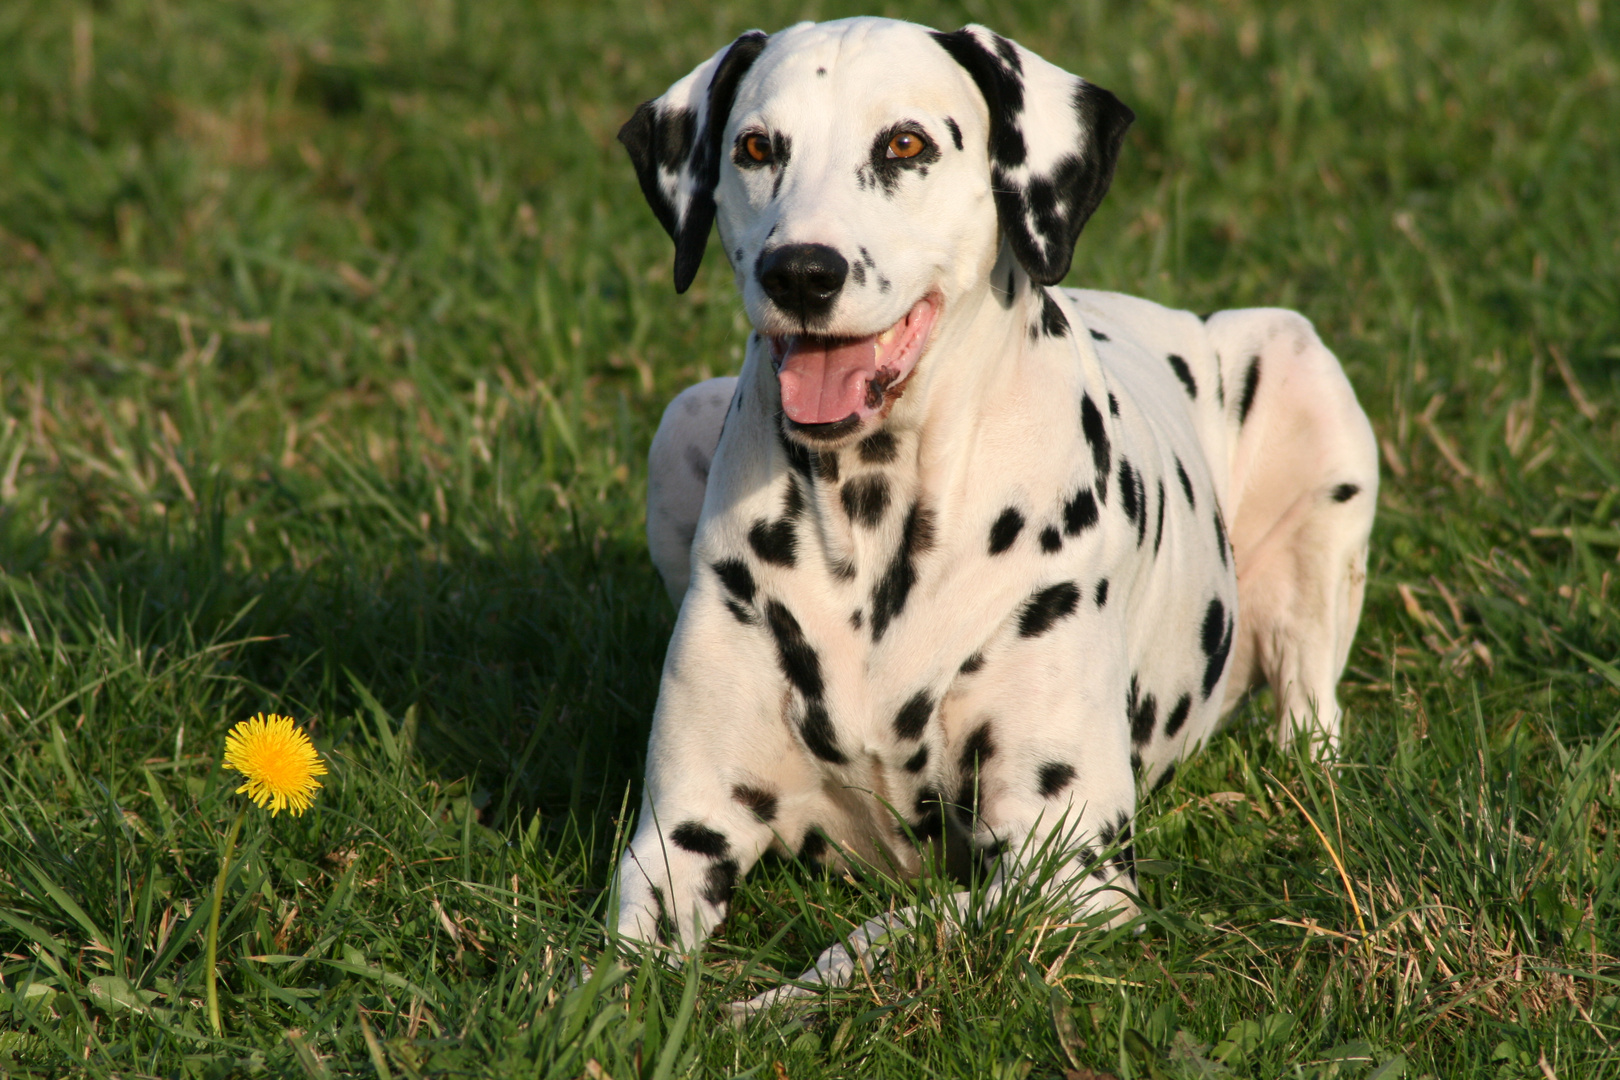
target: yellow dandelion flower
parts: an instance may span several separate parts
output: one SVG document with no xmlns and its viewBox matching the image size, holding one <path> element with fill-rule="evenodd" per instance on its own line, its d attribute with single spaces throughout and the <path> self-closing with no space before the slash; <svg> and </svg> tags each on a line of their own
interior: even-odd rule
<svg viewBox="0 0 1620 1080">
<path fill-rule="evenodd" d="M 328 772 L 306 733 L 297 727 L 290 717 L 261 713 L 237 725 L 227 734 L 224 766 L 244 774 L 246 781 L 235 792 L 247 794 L 261 808 L 269 805 L 273 817 L 285 808 L 297 817 L 310 807 L 321 785 L 315 778 Z"/>
</svg>

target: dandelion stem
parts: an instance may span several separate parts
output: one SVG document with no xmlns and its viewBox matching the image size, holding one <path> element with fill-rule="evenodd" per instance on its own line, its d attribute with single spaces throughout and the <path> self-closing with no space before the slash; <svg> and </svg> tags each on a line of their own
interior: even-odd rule
<svg viewBox="0 0 1620 1080">
<path fill-rule="evenodd" d="M 237 816 L 231 827 L 226 839 L 215 886 L 207 938 L 206 969 L 206 995 L 209 1019 L 215 1035 L 222 1035 L 223 1031 L 218 1002 L 216 979 L 216 962 L 219 925 L 223 896 L 231 858 L 246 812 L 245 807 Z"/>
</svg>

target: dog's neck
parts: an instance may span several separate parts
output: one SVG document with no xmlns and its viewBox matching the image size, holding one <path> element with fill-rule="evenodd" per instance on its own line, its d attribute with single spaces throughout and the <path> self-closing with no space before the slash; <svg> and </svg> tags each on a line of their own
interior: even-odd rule
<svg viewBox="0 0 1620 1080">
<path fill-rule="evenodd" d="M 924 491 L 939 483 L 950 484 L 956 477 L 931 475 L 929 460 L 935 458 L 961 462 L 969 460 L 962 454 L 932 453 L 930 443 L 937 440 L 973 440 L 988 404 L 1020 381 L 1020 373 L 1035 357 L 1046 339 L 1031 334 L 1041 321 L 1045 288 L 1033 282 L 1012 254 L 1010 243 L 1003 242 L 988 273 L 980 275 L 975 286 L 947 302 L 935 337 L 906 390 L 887 417 L 884 430 L 915 449 L 919 458 L 914 464 Z"/>
</svg>

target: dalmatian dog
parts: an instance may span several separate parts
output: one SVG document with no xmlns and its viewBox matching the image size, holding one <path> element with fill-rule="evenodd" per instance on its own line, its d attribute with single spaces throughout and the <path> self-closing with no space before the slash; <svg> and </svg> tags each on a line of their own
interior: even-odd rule
<svg viewBox="0 0 1620 1080">
<path fill-rule="evenodd" d="M 1374 435 L 1339 364 L 1301 314 L 1271 308 L 1198 315 L 1118 294 L 1060 288 L 1082 227 L 1106 193 L 1132 112 L 1113 95 L 978 25 L 947 33 L 888 19 L 857 18 L 742 35 L 635 113 L 621 131 L 650 206 L 675 242 L 675 288 L 689 287 L 715 225 L 753 328 L 740 375 L 693 386 L 670 404 L 652 445 L 647 532 L 652 556 L 679 608 L 653 719 L 640 817 L 617 874 L 617 932 L 630 942 L 693 948 L 724 918 L 736 883 L 767 849 L 918 874 L 935 842 L 983 861 L 993 894 L 1034 873 L 1034 852 L 1057 853 L 1063 869 L 1040 880 L 1080 916 L 1134 914 L 1133 817 L 1139 785 L 1162 783 L 1261 679 L 1275 691 L 1275 738 L 1333 754 L 1342 721 L 1335 691 L 1359 617 L 1378 481 Z M 761 995 L 755 1008 L 847 978 L 912 918 L 903 910 L 868 923 L 826 953 L 801 984 Z"/>
</svg>

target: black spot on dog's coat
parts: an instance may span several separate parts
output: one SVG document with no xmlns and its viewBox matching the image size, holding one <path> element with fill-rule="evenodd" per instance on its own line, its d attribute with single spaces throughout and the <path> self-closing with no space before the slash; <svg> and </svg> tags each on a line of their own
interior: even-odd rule
<svg viewBox="0 0 1620 1080">
<path fill-rule="evenodd" d="M 1213 598 L 1207 608 L 1201 631 L 1201 645 L 1206 658 L 1206 667 L 1203 682 L 1203 699 L 1208 700 L 1225 669 L 1226 662 L 1233 642 L 1234 622 L 1227 614 L 1223 602 L 1218 598 Z"/>
<path fill-rule="evenodd" d="M 1132 742 L 1134 746 L 1140 747 L 1151 738 L 1157 721 L 1157 704 L 1155 696 L 1151 693 L 1140 696 L 1138 678 L 1133 674 L 1128 693 L 1127 710 L 1130 722 Z"/>
<path fill-rule="evenodd" d="M 1070 334 L 1070 324 L 1066 315 L 1051 293 L 1043 289 L 1042 294 L 1041 331 L 1046 337 L 1062 337 Z"/>
<path fill-rule="evenodd" d="M 897 712 L 893 723 L 896 734 L 902 739 L 913 740 L 918 738 L 922 735 L 933 712 L 934 703 L 930 694 L 926 690 L 915 693 Z"/>
<path fill-rule="evenodd" d="M 816 454 L 814 464 L 816 477 L 826 482 L 833 483 L 838 481 L 840 474 L 839 454 L 835 451 L 821 451 Z"/>
<path fill-rule="evenodd" d="M 956 150 L 961 151 L 964 147 L 963 139 L 961 131 L 954 119 L 950 117 L 946 117 L 944 122 L 951 135 Z"/>
<path fill-rule="evenodd" d="M 1097 862 L 1097 854 L 1090 844 L 1080 844 L 1075 852 L 1075 860 L 1089 873 L 1094 873 Z"/>
<path fill-rule="evenodd" d="M 651 886 L 650 890 L 655 904 L 655 933 L 659 943 L 667 945 L 678 939 L 673 922 L 668 915 L 663 890 L 657 886 Z"/>
<path fill-rule="evenodd" d="M 826 708 L 819 700 L 807 702 L 805 715 L 800 725 L 800 732 L 806 745 L 815 756 L 831 764 L 844 765 L 848 761 L 838 745 L 835 731 Z"/>
<path fill-rule="evenodd" d="M 1132 499 L 1138 512 L 1132 516 L 1127 508 L 1127 515 L 1137 524 L 1137 545 L 1140 547 L 1144 541 L 1148 515 L 1148 507 L 1144 477 L 1140 470 L 1131 469 L 1129 482 L 1126 478 L 1127 462 L 1122 457 L 1121 475 L 1122 499 L 1126 498 L 1122 491 L 1127 487 L 1133 489 L 1134 495 Z"/>
<path fill-rule="evenodd" d="M 1181 729 L 1189 715 L 1192 702 L 1191 695 L 1185 694 L 1179 698 L 1166 719 L 1164 732 L 1167 737 L 1174 737 Z"/>
<path fill-rule="evenodd" d="M 903 764 L 906 772 L 913 774 L 919 773 L 926 765 L 929 758 L 929 747 L 925 744 Z"/>
<path fill-rule="evenodd" d="M 982 651 L 977 651 L 966 658 L 959 668 L 959 674 L 972 674 L 978 671 L 984 666 L 986 658 Z"/>
<path fill-rule="evenodd" d="M 1097 833 L 1097 839 L 1101 848 L 1105 849 L 1113 847 L 1118 836 L 1118 830 L 1117 825 L 1105 821 L 1099 827 Z"/>
<path fill-rule="evenodd" d="M 1048 762 L 1041 767 L 1038 774 L 1038 789 L 1041 796 L 1051 798 L 1072 782 L 1076 774 L 1075 768 L 1068 763 Z"/>
<path fill-rule="evenodd" d="M 1122 457 L 1120 462 L 1119 476 L 1121 507 L 1127 519 L 1134 524 L 1143 508 L 1139 505 L 1136 476 L 1134 470 L 1128 460 Z"/>
<path fill-rule="evenodd" d="M 746 564 L 737 559 L 727 559 L 714 562 L 712 568 L 727 591 L 741 603 L 747 604 L 752 602 L 756 593 L 756 583 Z"/>
<path fill-rule="evenodd" d="M 828 847 L 828 843 L 825 836 L 818 828 L 811 826 L 805 832 L 798 851 L 798 858 L 807 862 L 819 862 L 825 855 Z"/>
<path fill-rule="evenodd" d="M 877 431 L 864 439 L 857 445 L 857 452 L 862 461 L 871 464 L 887 464 L 893 462 L 897 455 L 897 444 L 894 436 L 886 431 Z"/>
<path fill-rule="evenodd" d="M 911 831 L 919 841 L 932 839 L 942 834 L 944 825 L 943 818 L 942 797 L 938 792 L 930 788 L 923 788 L 914 799 L 914 810 L 915 820 L 910 824 Z"/>
<path fill-rule="evenodd" d="M 1083 395 L 1081 405 L 1081 421 L 1083 434 L 1092 451 L 1096 475 L 1095 490 L 1099 503 L 1106 504 L 1108 478 L 1111 471 L 1111 448 L 1103 417 L 1089 395 Z"/>
<path fill-rule="evenodd" d="M 785 491 L 783 516 L 774 523 L 762 518 L 756 520 L 749 533 L 749 543 L 757 555 L 765 561 L 791 568 L 796 564 L 796 535 L 794 522 L 802 515 L 804 507 L 803 495 L 797 480 L 790 476 Z M 804 468 L 809 469 L 807 454 Z"/>
<path fill-rule="evenodd" d="M 1024 606 L 1019 619 L 1019 633 L 1021 637 L 1030 638 L 1044 634 L 1059 620 L 1073 614 L 1078 604 L 1080 594 L 1075 582 L 1061 582 L 1035 592 Z"/>
<path fill-rule="evenodd" d="M 1215 654 L 1219 647 L 1225 624 L 1225 606 L 1219 598 L 1213 598 L 1208 605 L 1202 627 L 1201 642 L 1202 650 L 1207 657 Z"/>
<path fill-rule="evenodd" d="M 1359 486 L 1351 483 L 1344 483 L 1337 486 L 1332 493 L 1333 502 L 1345 503 L 1358 494 L 1361 490 Z"/>
<path fill-rule="evenodd" d="M 1116 841 L 1121 844 L 1121 849 L 1113 860 L 1114 865 L 1123 873 L 1135 879 L 1135 853 L 1132 827 L 1127 817 L 1122 812 L 1116 835 Z"/>
<path fill-rule="evenodd" d="M 1096 498 L 1091 490 L 1085 489 L 1079 491 L 1064 504 L 1064 530 L 1067 535 L 1074 536 L 1096 525 L 1099 519 L 1099 512 Z"/>
<path fill-rule="evenodd" d="M 1105 578 L 1099 581 L 1096 586 L 1094 592 L 1094 601 L 1099 610 L 1106 606 L 1109 593 L 1109 580 Z"/>
<path fill-rule="evenodd" d="M 988 761 L 994 756 L 996 749 L 992 736 L 991 723 L 985 720 L 964 741 L 959 757 L 959 766 L 964 773 L 969 773 L 977 767 Z"/>
<path fill-rule="evenodd" d="M 889 503 L 889 488 L 886 479 L 880 475 L 868 475 L 852 479 L 844 484 L 840 491 L 841 502 L 846 513 L 852 520 L 868 528 L 876 528 L 880 523 Z"/>
<path fill-rule="evenodd" d="M 1190 398 L 1196 401 L 1198 392 L 1197 383 L 1187 363 L 1183 357 L 1175 354 L 1168 354 L 1167 360 L 1174 372 L 1185 388 Z"/>
<path fill-rule="evenodd" d="M 1256 396 L 1261 374 L 1260 356 L 1253 356 L 1244 376 L 1243 384 L 1238 404 L 1238 417 L 1240 425 L 1244 424 L 1253 405 Z"/>
<path fill-rule="evenodd" d="M 1109 409 L 1110 415 L 1116 418 L 1120 417 L 1120 410 L 1118 400 L 1114 393 L 1110 392 L 1108 396 Z"/>
<path fill-rule="evenodd" d="M 702 898 L 717 907 L 728 907 L 736 887 L 739 875 L 739 863 L 734 859 L 727 858 L 718 861 L 708 869 L 701 894 Z"/>
<path fill-rule="evenodd" d="M 685 448 L 684 458 L 692 475 L 701 483 L 706 484 L 711 463 L 711 459 L 702 452 L 697 446 L 690 445 Z"/>
<path fill-rule="evenodd" d="M 1096 341 L 1103 342 L 1107 342 L 1111 340 L 1108 335 L 1092 327 L 1089 331 L 1092 338 Z"/>
<path fill-rule="evenodd" d="M 1219 556 L 1223 567 L 1228 564 L 1228 540 L 1223 521 L 1218 506 L 1213 516 L 1213 521 Z"/>
<path fill-rule="evenodd" d="M 874 644 L 880 640 L 892 620 L 902 612 L 917 577 L 916 562 L 918 556 L 932 548 L 934 541 L 933 514 L 914 501 L 906 518 L 900 543 L 889 565 L 873 590 L 871 623 Z"/>
<path fill-rule="evenodd" d="M 1020 533 L 1025 523 L 1023 515 L 1014 507 L 1006 507 L 996 519 L 989 532 L 989 552 L 992 556 L 1001 554 L 1010 548 Z"/>
<path fill-rule="evenodd" d="M 1156 793 L 1168 785 L 1173 779 L 1176 774 L 1176 763 L 1171 763 L 1154 783 L 1152 791 Z"/>
<path fill-rule="evenodd" d="M 1047 526 L 1041 532 L 1039 536 L 1041 547 L 1044 553 L 1051 554 L 1059 552 L 1062 547 L 1062 538 L 1057 528 L 1053 526 Z"/>
<path fill-rule="evenodd" d="M 852 628 L 857 631 L 861 629 L 863 622 L 863 615 L 862 610 L 858 609 L 851 614 L 850 623 Z"/>
<path fill-rule="evenodd" d="M 1175 459 L 1177 475 L 1190 508 L 1196 510 L 1196 499 L 1190 479 L 1179 457 Z"/>
<path fill-rule="evenodd" d="M 670 835 L 671 841 L 678 847 L 689 852 L 711 858 L 721 858 L 729 852 L 729 842 L 723 834 L 696 821 L 686 821 L 676 826 Z"/>
<path fill-rule="evenodd" d="M 751 809 L 758 818 L 767 823 L 773 821 L 778 811 L 779 799 L 776 793 L 763 788 L 739 784 L 732 787 L 732 798 Z"/>
<path fill-rule="evenodd" d="M 819 699 L 824 690 L 818 655 L 805 639 L 798 621 L 784 605 L 772 599 L 766 606 L 767 621 L 777 645 L 779 665 L 791 684 L 807 699 Z"/>
<path fill-rule="evenodd" d="M 1159 552 L 1163 535 L 1165 510 L 1165 495 L 1163 479 L 1158 479 L 1157 484 L 1157 497 L 1158 507 L 1154 549 L 1155 556 Z"/>
</svg>

